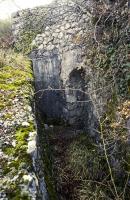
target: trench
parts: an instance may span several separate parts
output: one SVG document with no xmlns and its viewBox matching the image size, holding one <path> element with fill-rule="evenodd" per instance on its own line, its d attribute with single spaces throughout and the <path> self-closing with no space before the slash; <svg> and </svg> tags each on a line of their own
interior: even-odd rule
<svg viewBox="0 0 130 200">
<path fill-rule="evenodd" d="M 35 112 L 37 128 L 37 151 L 38 155 L 36 163 L 36 173 L 38 178 L 39 184 L 39 190 L 37 200 L 67 200 L 78 199 L 74 195 L 75 188 L 79 186 L 80 182 L 75 180 L 73 176 L 74 176 L 73 171 L 68 168 L 68 151 L 69 147 L 74 141 L 78 139 L 83 131 L 82 129 L 77 128 L 77 126 L 68 124 L 59 118 L 55 119 L 48 119 L 44 115 L 42 110 L 39 105 L 39 95 L 36 95 L 35 100 Z"/>
<path fill-rule="evenodd" d="M 35 57 L 34 54 L 32 59 L 33 63 L 33 69 L 35 80 L 35 112 L 37 128 L 37 155 L 35 163 L 36 172 L 38 180 L 38 200 L 79 200 L 75 191 L 80 185 L 80 180 L 76 180 L 74 173 L 74 169 L 69 166 L 69 158 L 70 154 L 69 150 L 72 144 L 76 141 L 80 140 L 80 136 L 83 134 L 87 135 L 88 131 L 90 135 L 89 126 L 91 129 L 91 126 L 95 127 L 97 122 L 95 117 L 93 114 L 93 107 L 91 103 L 88 95 L 85 94 L 85 72 L 83 68 L 79 69 L 75 67 L 78 59 L 79 59 L 80 51 L 75 50 L 75 51 L 70 52 L 65 55 L 65 60 L 60 60 L 58 54 L 54 52 L 49 53 L 45 56 L 39 57 Z M 62 68 L 69 67 L 69 65 L 71 69 L 68 74 L 66 84 L 64 81 L 64 74 L 62 74 Z M 84 100 L 90 102 L 89 104 L 83 104 Z"/>
<path fill-rule="evenodd" d="M 62 124 L 55 123 L 54 125 L 48 126 L 44 122 L 44 118 L 43 118 L 38 110 L 36 110 L 37 128 L 37 141 L 38 153 L 40 156 L 40 162 L 38 157 L 38 162 L 40 163 L 39 167 L 40 168 L 37 172 L 38 174 L 39 186 L 40 189 L 38 199 L 53 200 L 67 200 L 78 199 L 73 197 L 75 188 L 79 186 L 79 181 L 75 181 L 73 176 L 73 172 L 69 169 L 67 169 L 67 156 L 69 145 L 71 145 L 75 139 L 78 139 L 80 132 L 80 130 L 76 130 L 75 127 L 67 126 L 62 123 Z M 43 178 L 45 182 L 43 184 Z"/>
</svg>

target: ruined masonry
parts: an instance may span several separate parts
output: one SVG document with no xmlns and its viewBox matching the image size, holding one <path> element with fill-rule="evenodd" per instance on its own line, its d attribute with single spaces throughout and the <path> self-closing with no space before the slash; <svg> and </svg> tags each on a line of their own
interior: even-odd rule
<svg viewBox="0 0 130 200">
<path fill-rule="evenodd" d="M 71 1 L 67 3 L 53 3 L 45 7 L 40 7 L 33 9 L 20 11 L 13 16 L 14 24 L 13 26 L 15 38 L 15 43 L 19 39 L 21 31 L 25 29 L 29 26 L 33 27 L 40 26 L 40 34 L 37 34 L 35 38 L 32 42 L 32 51 L 30 55 L 33 63 L 33 66 L 36 83 L 37 94 L 40 98 L 38 104 L 44 118 L 47 123 L 62 121 L 68 124 L 76 126 L 77 128 L 81 128 L 85 127 L 92 134 L 94 133 L 93 129 L 97 124 L 96 110 L 94 109 L 93 102 L 98 101 L 102 103 L 104 96 L 97 96 L 93 93 L 95 77 L 91 68 L 85 65 L 85 59 L 87 35 L 91 33 L 91 25 L 90 14 L 87 9 L 92 7 L 91 6 L 92 1 L 81 1 L 80 5 Z M 103 107 L 100 106 L 99 112 L 103 113 Z"/>
</svg>

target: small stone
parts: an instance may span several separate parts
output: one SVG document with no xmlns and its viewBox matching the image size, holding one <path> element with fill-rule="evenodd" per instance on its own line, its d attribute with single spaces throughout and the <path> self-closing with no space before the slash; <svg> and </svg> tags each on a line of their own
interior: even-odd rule
<svg viewBox="0 0 130 200">
<path fill-rule="evenodd" d="M 48 126 L 53 129 L 55 127 L 52 125 Z"/>
<path fill-rule="evenodd" d="M 70 30 L 67 30 L 67 34 L 74 34 L 76 32 L 72 29 L 68 29 Z"/>
<path fill-rule="evenodd" d="M 38 40 L 36 45 L 41 45 L 43 41 L 42 40 Z"/>
<path fill-rule="evenodd" d="M 87 19 L 88 18 L 84 13 L 82 16 L 82 19 Z"/>
<path fill-rule="evenodd" d="M 66 27 L 62 26 L 60 27 L 61 31 L 64 31 L 66 29 L 64 28 Z"/>
<path fill-rule="evenodd" d="M 23 122 L 22 125 L 23 127 L 27 127 L 31 125 L 27 122 Z"/>
<path fill-rule="evenodd" d="M 45 31 L 49 30 L 50 28 L 47 26 L 45 29 Z"/>
<path fill-rule="evenodd" d="M 15 181 L 20 177 L 18 175 L 14 176 L 14 178 L 12 180 L 13 183 Z"/>
<path fill-rule="evenodd" d="M 59 46 L 59 40 L 58 39 L 54 39 L 53 44 L 58 44 Z"/>
<path fill-rule="evenodd" d="M 73 28 L 78 26 L 78 23 L 74 22 L 75 23 L 72 23 L 71 27 Z"/>
<path fill-rule="evenodd" d="M 44 47 L 42 43 L 38 48 L 40 50 L 42 50 Z"/>
<path fill-rule="evenodd" d="M 41 35 L 42 34 L 37 34 L 36 38 L 37 37 L 40 37 Z"/>
<path fill-rule="evenodd" d="M 0 126 L 3 126 L 3 122 L 4 123 L 1 119 L 0 124 Z"/>
<path fill-rule="evenodd" d="M 65 26 L 65 30 L 69 29 L 71 27 L 69 23 L 68 22 Z"/>
<path fill-rule="evenodd" d="M 33 179 L 34 178 L 29 175 L 24 175 L 23 178 L 24 182 L 31 182 Z"/>
<path fill-rule="evenodd" d="M 35 46 L 36 45 L 36 41 L 34 39 L 31 44 L 31 46 Z"/>
<path fill-rule="evenodd" d="M 56 29 L 55 32 L 56 33 L 60 33 L 60 29 Z"/>
<path fill-rule="evenodd" d="M 79 33 L 79 35 L 83 35 L 83 31 L 82 29 Z"/>
<path fill-rule="evenodd" d="M 14 139 L 12 142 L 12 146 L 15 147 L 16 147 L 16 141 Z"/>
<path fill-rule="evenodd" d="M 67 20 L 69 19 L 67 15 L 64 19 L 65 21 L 69 21 Z"/>
<path fill-rule="evenodd" d="M 44 126 L 45 130 L 49 129 L 49 126 L 46 124 L 44 124 Z"/>
<path fill-rule="evenodd" d="M 63 37 L 63 33 L 61 31 L 58 36 L 59 40 L 60 39 Z"/>
<path fill-rule="evenodd" d="M 29 141 L 28 143 L 28 147 L 27 152 L 29 154 L 31 154 L 35 151 L 36 147 L 36 141 L 34 139 L 33 141 Z"/>
<path fill-rule="evenodd" d="M 33 116 L 29 116 L 29 121 L 33 121 L 34 120 Z"/>
<path fill-rule="evenodd" d="M 0 149 L 0 157 L 2 158 L 4 154 Z"/>
<path fill-rule="evenodd" d="M 39 35 L 37 39 L 39 40 L 42 40 L 43 39 L 41 34 L 40 37 Z"/>
<path fill-rule="evenodd" d="M 43 33 L 41 34 L 44 39 L 46 35 L 45 34 L 45 33 Z"/>
<path fill-rule="evenodd" d="M 44 40 L 43 43 L 44 47 L 48 42 L 47 40 Z"/>
<path fill-rule="evenodd" d="M 32 107 L 31 106 L 27 106 L 27 110 L 30 112 L 32 112 Z"/>
<path fill-rule="evenodd" d="M 45 34 L 46 36 L 50 36 L 50 32 L 46 31 Z"/>
<path fill-rule="evenodd" d="M 29 135 L 28 141 L 30 141 L 34 139 L 35 139 L 36 135 L 36 134 L 35 130 L 34 132 L 30 132 Z"/>
<path fill-rule="evenodd" d="M 69 49 L 68 45 L 67 47 L 64 48 L 65 51 L 68 51 Z"/>
<path fill-rule="evenodd" d="M 55 46 L 53 45 L 49 45 L 47 48 L 47 50 L 51 51 L 52 50 L 53 50 Z"/>
<path fill-rule="evenodd" d="M 55 39 L 56 37 L 57 39 L 58 33 L 54 33 L 52 35 Z"/>
<path fill-rule="evenodd" d="M 43 45 L 46 45 L 54 39 L 54 37 L 48 37 L 50 38 L 46 38 L 43 42 Z"/>
</svg>

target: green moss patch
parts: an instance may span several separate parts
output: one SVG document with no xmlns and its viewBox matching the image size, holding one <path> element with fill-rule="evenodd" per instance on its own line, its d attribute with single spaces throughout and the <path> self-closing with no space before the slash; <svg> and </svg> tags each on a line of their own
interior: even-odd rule
<svg viewBox="0 0 130 200">
<path fill-rule="evenodd" d="M 17 161 L 12 161 L 12 164 L 11 162 L 10 166 L 14 166 L 14 167 L 18 168 L 21 162 L 26 162 L 26 160 L 28 164 L 28 160 L 30 165 L 30 157 L 27 153 L 27 143 L 28 145 L 27 139 L 29 135 L 29 133 L 34 131 L 35 129 L 34 125 L 30 123 L 30 126 L 26 127 L 21 127 L 17 128 L 15 133 L 16 145 L 15 147 L 8 147 L 4 149 L 4 152 L 8 155 L 13 156 L 18 158 Z"/>
</svg>

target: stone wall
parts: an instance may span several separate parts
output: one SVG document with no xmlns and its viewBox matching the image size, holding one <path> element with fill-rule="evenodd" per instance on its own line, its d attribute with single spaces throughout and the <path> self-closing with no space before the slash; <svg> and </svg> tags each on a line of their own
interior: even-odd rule
<svg viewBox="0 0 130 200">
<path fill-rule="evenodd" d="M 94 94 L 94 90 L 97 89 L 92 82 L 97 78 L 94 73 L 94 72 L 89 66 L 85 64 L 86 45 L 88 41 L 88 35 L 91 35 L 92 26 L 91 21 L 91 15 L 89 11 L 91 7 L 92 1 L 66 1 L 62 3 L 53 3 L 46 7 L 41 7 L 30 10 L 21 11 L 13 16 L 14 24 L 13 26 L 16 45 L 20 38 L 21 31 L 26 29 L 27 25 L 36 33 L 36 37 L 32 41 L 31 46 L 32 50 L 30 55 L 33 62 L 33 66 L 36 83 L 36 88 L 38 97 L 38 105 L 45 119 L 51 123 L 54 121 L 63 121 L 71 125 L 75 125 L 79 128 L 86 127 L 92 131 L 97 123 L 97 115 L 94 103 L 97 101 L 101 104 L 103 100 L 103 96 Z M 98 110 L 100 114 L 103 112 L 103 106 Z"/>
</svg>

